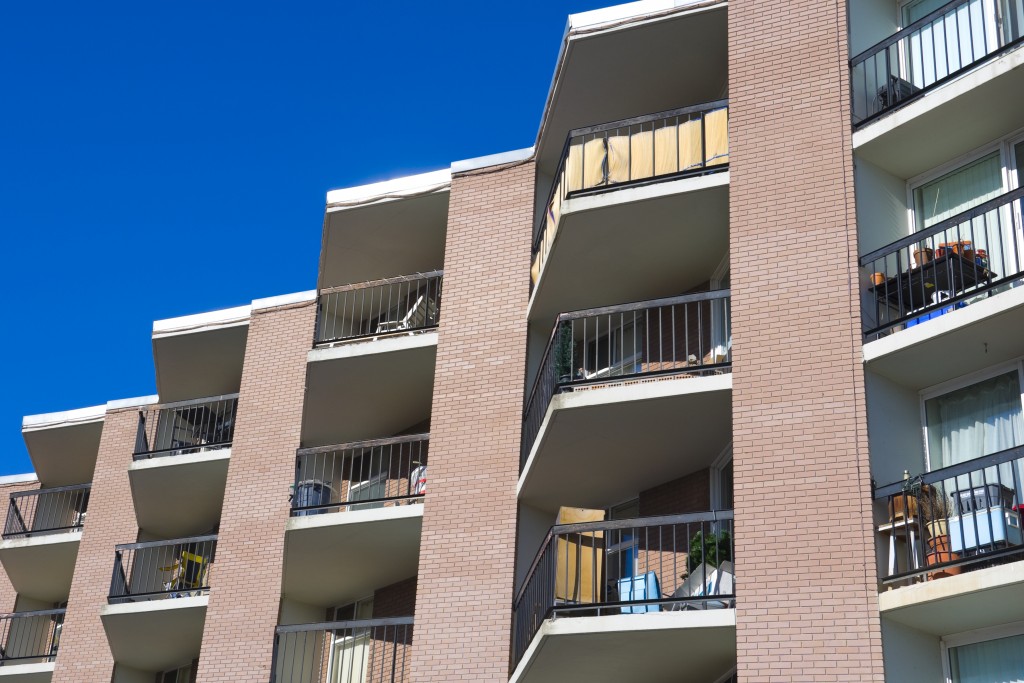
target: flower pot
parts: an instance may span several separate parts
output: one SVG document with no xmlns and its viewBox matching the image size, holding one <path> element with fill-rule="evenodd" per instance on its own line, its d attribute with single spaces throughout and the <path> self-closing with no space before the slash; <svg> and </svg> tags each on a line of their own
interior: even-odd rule
<svg viewBox="0 0 1024 683">
<path fill-rule="evenodd" d="M 934 521 L 930 521 L 926 523 L 929 539 L 928 538 L 929 550 L 948 550 L 948 527 L 946 519 L 939 519 Z M 938 543 L 945 540 L 945 547 L 938 547 Z"/>
<path fill-rule="evenodd" d="M 889 503 L 889 514 L 890 520 L 901 520 L 905 517 L 912 518 L 917 516 L 918 503 L 916 496 L 909 494 L 901 494 L 893 495 Z"/>
<path fill-rule="evenodd" d="M 929 542 L 930 547 L 934 545 L 934 549 L 926 554 L 926 565 L 931 566 L 960 559 L 958 554 L 949 551 L 949 537 L 946 535 L 931 539 Z M 928 579 L 932 580 L 960 574 L 961 572 L 961 567 L 951 566 L 935 572 L 928 573 Z"/>
<path fill-rule="evenodd" d="M 931 248 L 925 247 L 925 248 L 916 250 L 913 252 L 915 261 L 918 266 L 925 264 L 932 261 L 934 252 Z"/>
<path fill-rule="evenodd" d="M 884 273 L 876 272 L 871 274 L 871 282 L 873 286 L 877 287 L 883 285 L 886 281 L 887 278 L 885 277 Z"/>
</svg>

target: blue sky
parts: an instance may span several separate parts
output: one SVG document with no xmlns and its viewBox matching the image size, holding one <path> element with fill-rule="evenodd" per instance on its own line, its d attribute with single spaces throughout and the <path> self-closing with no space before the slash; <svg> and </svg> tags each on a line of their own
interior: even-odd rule
<svg viewBox="0 0 1024 683">
<path fill-rule="evenodd" d="M 5 301 L 0 338 L 4 390 L 0 395 L 0 475 L 32 470 L 20 433 L 21 416 L 100 404 L 110 399 L 146 395 L 155 391 L 150 335 L 152 320 L 247 303 L 254 298 L 314 288 L 326 190 L 447 166 L 453 161 L 532 145 L 568 14 L 615 3 L 598 0 L 534 0 L 511 3 L 455 2 L 384 3 L 326 2 L 10 2 L 0 7 L 0 276 Z"/>
</svg>

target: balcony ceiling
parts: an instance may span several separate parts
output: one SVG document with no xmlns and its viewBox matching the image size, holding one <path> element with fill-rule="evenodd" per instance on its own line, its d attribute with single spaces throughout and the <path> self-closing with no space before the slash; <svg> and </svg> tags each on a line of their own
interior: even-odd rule
<svg viewBox="0 0 1024 683">
<path fill-rule="evenodd" d="M 731 375 L 718 375 L 709 377 L 679 378 L 620 385 L 558 394 L 552 402 L 519 485 L 520 501 L 553 514 L 560 506 L 604 508 L 637 495 L 641 491 L 709 466 L 731 441 Z"/>
<path fill-rule="evenodd" d="M 728 171 L 701 177 L 681 179 L 569 199 L 565 202 L 558 229 L 530 303 L 529 318 L 547 336 L 558 314 L 563 312 L 678 295 L 709 280 L 729 251 Z"/>
<path fill-rule="evenodd" d="M 443 269 L 449 195 L 446 190 L 430 194 L 341 210 L 328 211 L 325 219 L 320 284 L 321 288 Z"/>
<path fill-rule="evenodd" d="M 422 523 L 423 505 L 411 505 L 356 511 L 346 511 L 292 518 L 288 522 L 284 563 L 283 591 L 285 598 L 307 604 L 327 607 L 341 604 L 365 597 L 378 589 L 415 575 L 417 571 Z"/>
<path fill-rule="evenodd" d="M 88 422 L 37 429 L 33 428 L 23 430 L 23 436 L 37 476 L 42 487 L 53 487 L 91 482 L 98 454 L 98 449 L 103 426 L 103 419 L 101 418 Z"/>
<path fill-rule="evenodd" d="M 134 462 L 129 466 L 129 479 L 139 529 L 158 538 L 181 538 L 209 533 L 219 523 L 225 491 L 230 449 L 222 449 L 212 452 L 164 457 Z"/>
<path fill-rule="evenodd" d="M 375 341 L 354 342 L 310 351 L 307 369 L 307 387 L 303 410 L 302 445 L 306 447 L 337 444 L 360 440 L 391 436 L 430 418 L 437 339 L 437 332 L 426 333 L 385 337 Z"/>
<path fill-rule="evenodd" d="M 543 174 L 551 176 L 556 168 L 568 132 L 573 129 L 716 100 L 725 96 L 727 79 L 727 8 L 723 3 L 717 6 L 588 33 L 581 29 L 571 31 L 557 67 L 537 145 L 538 163 Z"/>
<path fill-rule="evenodd" d="M 187 332 L 155 334 L 152 341 L 158 393 L 162 402 L 169 402 L 235 393 L 239 391 L 248 330 L 248 321 Z"/>
</svg>

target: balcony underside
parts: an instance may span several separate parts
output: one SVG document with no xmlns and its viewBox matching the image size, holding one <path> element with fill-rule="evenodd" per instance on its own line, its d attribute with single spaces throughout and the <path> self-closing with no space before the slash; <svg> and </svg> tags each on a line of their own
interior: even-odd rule
<svg viewBox="0 0 1024 683">
<path fill-rule="evenodd" d="M 208 596 L 200 596 L 132 603 L 126 603 L 104 606 L 101 611 L 101 618 L 114 661 L 144 671 L 159 671 L 178 666 L 199 656 L 207 608 Z"/>
<path fill-rule="evenodd" d="M 82 532 L 57 532 L 45 535 L 7 540 L 0 543 L 0 559 L 11 583 L 18 595 L 50 603 L 64 602 L 68 599 Z"/>
<path fill-rule="evenodd" d="M 0 668 L 0 679 L 10 683 L 50 683 L 55 665 L 52 661 L 48 663 L 37 663 L 25 664 L 9 663 Z"/>
<path fill-rule="evenodd" d="M 646 683 L 713 683 L 735 666 L 736 658 L 735 610 L 724 609 L 557 619 L 545 622 L 514 672 L 510 683 L 561 683 L 565 681 L 586 681 L 590 683 L 619 683 L 623 681 L 642 681 Z"/>
<path fill-rule="evenodd" d="M 216 396 L 234 393 L 239 390 L 248 331 L 248 320 L 189 332 L 169 333 L 154 335 L 152 342 L 158 392 L 161 400 L 167 402 L 186 400 L 204 396 Z"/>
<path fill-rule="evenodd" d="M 79 484 L 91 481 L 98 453 L 99 443 L 104 423 L 103 417 L 87 422 L 55 427 L 23 430 L 23 436 L 39 481 L 46 487 L 52 487 Z"/>
<path fill-rule="evenodd" d="M 343 604 L 365 597 L 375 590 L 415 575 L 418 565 L 423 509 L 422 503 L 402 506 L 328 513 L 290 518 L 287 526 L 283 586 L 284 597 L 303 603 L 325 607 Z"/>
<path fill-rule="evenodd" d="M 611 121 L 682 106 L 688 103 L 714 100 L 725 93 L 727 78 L 727 14 L 725 2 L 714 7 L 622 25 L 620 21 L 641 18 L 608 16 L 619 8 L 573 16 L 569 39 L 563 48 L 552 86 L 538 144 L 538 164 L 543 173 L 553 173 L 569 130 L 603 121 Z M 618 23 L 607 30 L 593 30 L 598 23 Z"/>
<path fill-rule="evenodd" d="M 921 389 L 1019 357 L 1021 352 L 1019 340 L 1024 338 L 1024 287 L 1016 287 L 960 309 L 956 309 L 908 329 L 899 331 L 864 345 L 864 359 L 869 370 L 911 389 Z"/>
<path fill-rule="evenodd" d="M 675 295 L 709 280 L 728 251 L 728 171 L 703 176 L 666 181 L 574 197 L 565 201 L 554 241 L 544 263 L 530 303 L 529 319 L 549 326 L 561 312 Z"/>
<path fill-rule="evenodd" d="M 231 450 L 227 448 L 213 451 L 140 460 L 129 465 L 129 479 L 139 528 L 159 538 L 180 538 L 208 533 L 220 520 Z"/>
<path fill-rule="evenodd" d="M 446 190 L 420 196 L 376 203 L 342 210 L 328 210 L 325 219 L 320 289 L 351 283 L 375 280 L 401 274 L 435 271 L 443 266 L 449 195 Z"/>
<path fill-rule="evenodd" d="M 944 636 L 1019 621 L 1024 614 L 1021 607 L 1024 603 L 1024 560 L 1008 564 L 986 568 L 886 591 L 879 595 L 879 609 L 883 617 L 935 636 Z"/>
<path fill-rule="evenodd" d="M 395 434 L 430 418 L 437 340 L 437 334 L 434 330 L 415 334 L 400 334 L 380 338 L 375 341 L 356 341 L 310 351 L 307 372 L 307 389 L 303 415 L 302 442 L 305 447 L 363 440 Z"/>
<path fill-rule="evenodd" d="M 642 377 L 634 381 L 558 394 L 553 398 L 519 482 L 519 500 L 542 510 L 554 512 L 561 506 L 604 508 L 661 483 L 709 466 L 731 440 L 732 374 L 703 377 Z"/>
<path fill-rule="evenodd" d="M 852 138 L 856 155 L 903 179 L 909 179 L 1012 132 L 1024 125 L 1020 112 L 1024 111 L 1024 45 L 961 76 L 855 132 Z"/>
</svg>

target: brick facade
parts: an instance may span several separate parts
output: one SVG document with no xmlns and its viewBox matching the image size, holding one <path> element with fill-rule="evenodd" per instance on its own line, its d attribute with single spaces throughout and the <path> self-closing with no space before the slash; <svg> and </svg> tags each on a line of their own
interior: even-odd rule
<svg viewBox="0 0 1024 683">
<path fill-rule="evenodd" d="M 862 366 L 847 60 L 846 4 L 799 0 L 783 3 L 737 0 L 729 5 L 730 156 L 730 231 L 733 349 L 733 405 L 735 482 L 738 672 L 740 681 L 882 681 L 883 675 L 870 502 L 871 498 Z"/>
<path fill-rule="evenodd" d="M 136 542 L 138 531 L 129 482 L 128 468 L 132 461 L 138 425 L 138 409 L 108 410 L 104 422 L 89 501 L 88 517 L 84 525 L 53 677 L 54 683 L 81 683 L 85 681 L 105 682 L 111 679 L 114 663 L 100 618 L 100 612 L 106 604 L 111 582 L 115 545 Z"/>
<path fill-rule="evenodd" d="M 702 512 L 711 510 L 710 487 L 710 469 L 703 469 L 643 491 L 639 495 L 639 517 L 645 517 Z"/>
<path fill-rule="evenodd" d="M 269 680 L 273 646 L 273 636 L 278 617 L 286 523 L 289 517 L 288 492 L 293 481 L 295 451 L 299 446 L 307 360 L 314 326 L 315 302 L 310 302 L 277 308 L 252 311 L 239 397 L 237 424 L 233 443 L 218 541 L 216 571 L 212 580 L 197 680 L 201 683 L 227 683 Z"/>
<path fill-rule="evenodd" d="M 425 504 L 416 613 L 416 641 L 413 670 L 415 683 L 448 683 L 457 679 L 482 683 L 507 681 L 516 534 L 516 498 L 526 345 L 525 309 L 527 305 L 534 167 L 532 162 L 457 175 L 452 180 L 445 257 L 445 300 L 440 323 L 432 413 L 429 493 Z"/>
</svg>

